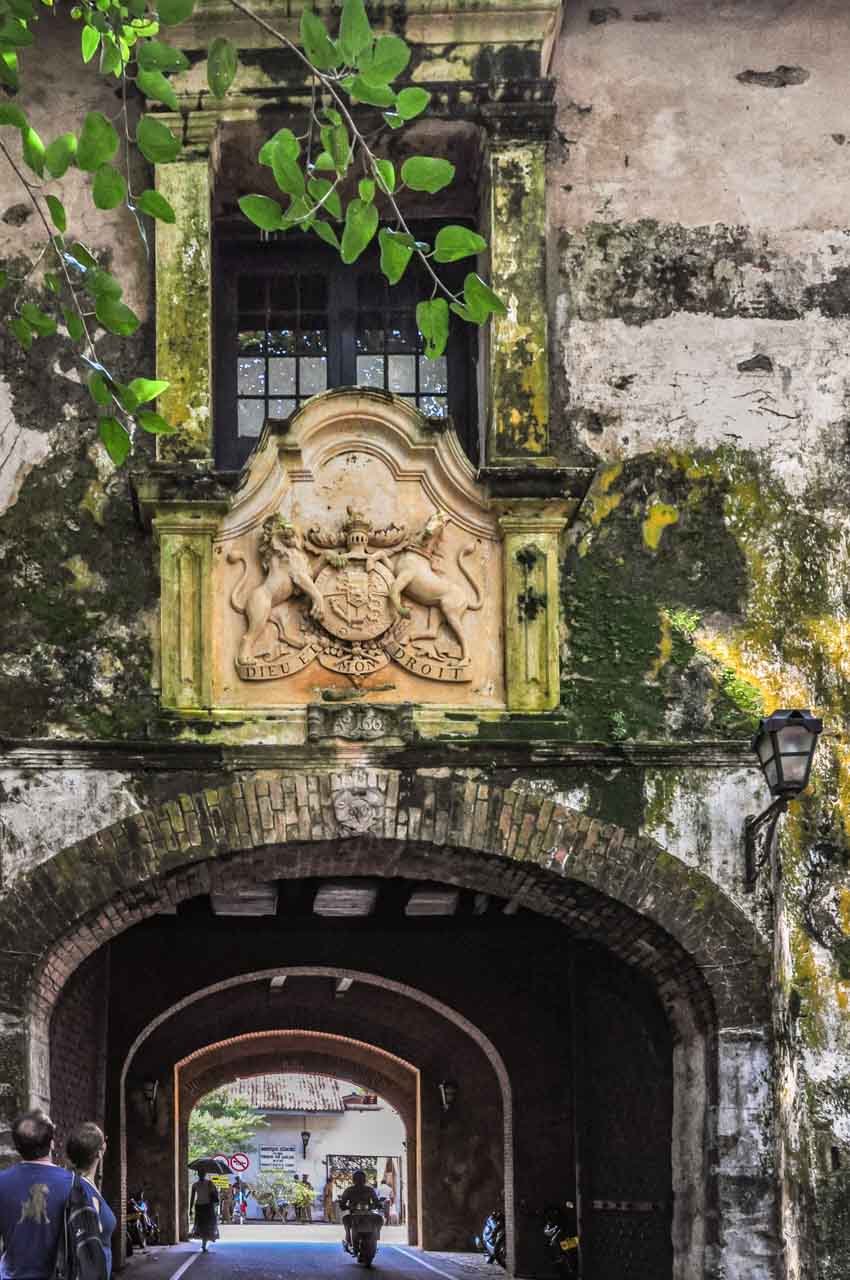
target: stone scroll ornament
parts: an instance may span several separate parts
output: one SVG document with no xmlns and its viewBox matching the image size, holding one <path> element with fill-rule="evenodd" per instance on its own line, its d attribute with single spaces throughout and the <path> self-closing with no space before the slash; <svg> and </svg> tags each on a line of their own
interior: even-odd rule
<svg viewBox="0 0 850 1280">
<path fill-rule="evenodd" d="M 256 546 L 257 565 L 240 553 L 230 553 L 227 561 L 243 565 L 230 597 L 231 607 L 245 618 L 245 626 L 235 663 L 240 678 L 249 682 L 283 679 L 317 661 L 326 669 L 345 675 L 355 684 L 393 662 L 426 679 L 456 683 L 472 680 L 468 642 L 464 627 L 465 614 L 482 609 L 484 591 L 466 564 L 476 544 L 464 545 L 450 565 L 440 547 L 449 519 L 443 512 L 435 511 L 415 534 L 395 524 L 378 530 L 362 510 L 348 506 L 346 519 L 334 531 L 313 527 L 304 534 L 280 513 L 264 519 Z"/>
</svg>

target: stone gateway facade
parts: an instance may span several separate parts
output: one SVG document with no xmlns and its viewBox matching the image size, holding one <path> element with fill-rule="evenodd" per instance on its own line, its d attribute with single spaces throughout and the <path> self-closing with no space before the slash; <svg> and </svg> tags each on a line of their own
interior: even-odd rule
<svg viewBox="0 0 850 1280">
<path fill-rule="evenodd" d="M 573 1200 L 586 1280 L 850 1280 L 850 792 L 848 788 L 847 285 L 845 86 L 850 36 L 839 0 L 566 4 L 372 6 L 374 28 L 400 31 L 414 48 L 410 77 L 433 94 L 430 113 L 382 145 L 398 164 L 410 145 L 453 159 L 459 178 L 410 219 L 475 226 L 489 243 L 480 265 L 508 306 L 479 336 L 453 330 L 444 362 L 423 361 L 407 303 L 386 296 L 375 261 L 349 268 L 284 237 L 254 238 L 233 211 L 258 178 L 251 158 L 270 132 L 304 118 L 305 85 L 247 22 L 211 0 L 172 33 L 191 65 L 175 82 L 180 111 L 135 104 L 180 128 L 182 154 L 149 176 L 179 214 L 158 226 L 149 261 L 122 210 L 92 219 L 81 173 L 73 233 L 110 261 L 144 326 L 111 357 L 170 382 L 160 406 L 179 432 L 138 443 L 127 469 L 116 470 L 98 443 L 90 402 L 57 339 L 41 338 L 27 357 L 4 336 L 0 438 L 0 1161 L 11 1159 L 10 1119 L 29 1104 L 50 1108 L 62 1138 L 77 1121 L 95 1118 L 110 1134 L 105 1194 L 118 1207 L 143 1182 L 172 1242 L 185 1224 L 187 1124 L 198 1097 L 231 1079 L 283 1070 L 338 1076 L 384 1096 L 404 1120 L 411 1242 L 461 1250 L 504 1195 L 511 1274 L 533 1278 L 547 1265 L 531 1206 Z M 826 722 L 810 785 L 784 817 L 753 888 L 745 877 L 744 826 L 769 800 L 749 739 L 760 716 L 779 707 L 809 707 Z M 30 108 L 46 138 L 89 110 L 114 111 L 113 86 L 93 73 L 67 84 L 61 70 L 75 27 L 58 14 Z M 7 264 L 35 261 L 39 235 L 3 176 L 0 253 Z M 220 101 L 206 91 L 205 49 L 225 33 L 243 53 L 233 90 Z M 279 19 L 296 32 L 299 5 Z"/>
</svg>

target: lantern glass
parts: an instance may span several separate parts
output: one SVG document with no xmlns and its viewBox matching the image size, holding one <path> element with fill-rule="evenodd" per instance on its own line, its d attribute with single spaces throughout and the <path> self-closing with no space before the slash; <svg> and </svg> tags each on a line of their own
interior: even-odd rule
<svg viewBox="0 0 850 1280">
<path fill-rule="evenodd" d="M 822 722 L 811 715 L 808 710 L 792 711 L 778 711 L 761 721 L 753 746 L 756 751 L 767 783 L 774 796 L 793 796 L 803 790 L 807 784 L 818 736 L 822 729 Z"/>
</svg>

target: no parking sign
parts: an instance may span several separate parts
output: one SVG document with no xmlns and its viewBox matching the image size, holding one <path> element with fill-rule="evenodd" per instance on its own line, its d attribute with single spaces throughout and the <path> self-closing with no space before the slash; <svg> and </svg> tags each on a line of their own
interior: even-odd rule
<svg viewBox="0 0 850 1280">
<path fill-rule="evenodd" d="M 243 1173 L 248 1169 L 250 1161 L 248 1156 L 242 1152 L 237 1152 L 232 1155 L 228 1161 L 229 1166 L 232 1172 L 239 1174 Z"/>
</svg>

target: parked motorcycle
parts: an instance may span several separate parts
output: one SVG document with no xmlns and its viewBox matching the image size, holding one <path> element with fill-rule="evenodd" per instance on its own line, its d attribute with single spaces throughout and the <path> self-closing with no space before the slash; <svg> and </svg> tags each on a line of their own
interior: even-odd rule
<svg viewBox="0 0 850 1280">
<path fill-rule="evenodd" d="M 383 1214 L 363 1207 L 354 1205 L 351 1210 L 350 1225 L 351 1245 L 349 1250 L 359 1263 L 365 1267 L 370 1268 L 376 1253 L 383 1219 Z"/>
<path fill-rule="evenodd" d="M 137 1200 L 132 1196 L 128 1198 L 126 1214 L 126 1252 L 128 1257 L 132 1255 L 134 1248 L 145 1250 L 147 1244 L 145 1226 L 145 1214 Z"/>
<path fill-rule="evenodd" d="M 578 1274 L 578 1252 L 579 1242 L 575 1205 L 571 1200 L 557 1204 L 546 1206 L 542 1213 L 544 1235 L 550 1257 L 562 1276 L 573 1277 Z"/>
<path fill-rule="evenodd" d="M 489 1264 L 498 1263 L 502 1268 L 506 1268 L 506 1239 L 505 1216 L 503 1211 L 497 1209 L 490 1213 L 483 1226 L 481 1236 L 476 1239 L 476 1244 L 484 1253 Z"/>
</svg>

